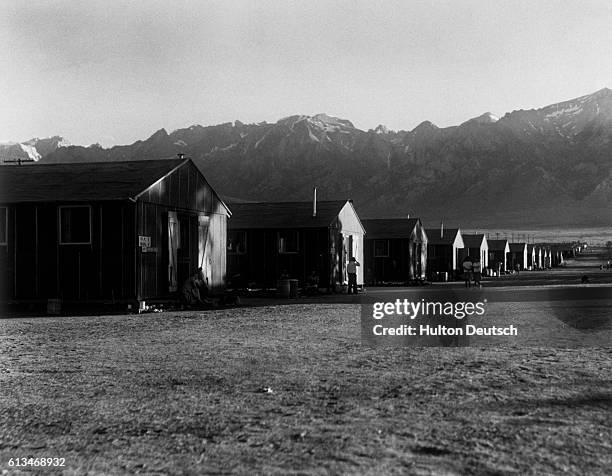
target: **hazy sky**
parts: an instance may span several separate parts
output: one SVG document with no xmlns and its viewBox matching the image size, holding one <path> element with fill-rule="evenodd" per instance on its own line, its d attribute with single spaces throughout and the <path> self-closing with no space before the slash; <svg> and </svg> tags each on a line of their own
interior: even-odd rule
<svg viewBox="0 0 612 476">
<path fill-rule="evenodd" d="M 123 144 L 146 138 L 162 126 L 169 131 L 194 124 L 210 125 L 239 119 L 244 122 L 275 121 L 287 115 L 325 113 L 349 119 L 358 127 L 368 129 L 382 123 L 393 129 L 411 129 L 425 119 L 442 126 L 454 125 L 487 111 L 500 115 L 515 109 L 538 107 L 612 86 L 612 3 L 608 1 L 498 1 L 494 0 L 402 1 L 236 1 L 103 1 L 1 0 L 0 5 L 0 140 L 20 140 L 59 134 L 75 144 Z"/>
</svg>

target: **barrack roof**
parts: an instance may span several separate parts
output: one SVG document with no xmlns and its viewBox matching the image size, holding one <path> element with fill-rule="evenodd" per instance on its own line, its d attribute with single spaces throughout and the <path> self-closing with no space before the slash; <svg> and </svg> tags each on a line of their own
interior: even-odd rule
<svg viewBox="0 0 612 476">
<path fill-rule="evenodd" d="M 345 205 L 352 202 L 348 200 L 340 201 L 318 201 L 316 207 L 316 216 L 313 217 L 313 202 L 309 201 L 299 202 L 267 202 L 231 203 L 232 218 L 228 223 L 228 229 L 267 229 L 317 228 L 330 227 Z"/>
<path fill-rule="evenodd" d="M 0 166 L 0 202 L 7 203 L 34 202 L 65 202 L 134 199 L 153 184 L 190 160 L 191 159 L 171 159 L 145 160 L 120 162 L 93 162 L 25 165 L 8 165 Z"/>
</svg>

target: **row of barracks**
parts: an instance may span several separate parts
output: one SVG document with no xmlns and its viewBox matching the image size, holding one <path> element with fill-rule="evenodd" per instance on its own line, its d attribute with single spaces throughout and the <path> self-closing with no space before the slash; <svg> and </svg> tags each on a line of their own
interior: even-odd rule
<svg viewBox="0 0 612 476">
<path fill-rule="evenodd" d="M 513 269 L 536 269 L 562 264 L 563 250 L 504 240 L 488 240 L 484 234 L 465 234 L 455 228 L 425 229 L 419 218 L 361 219 L 351 201 L 317 201 L 316 190 L 309 202 L 224 203 L 191 159 L 180 158 L 127 162 L 14 165 L 0 166 L 0 288 L 3 303 L 53 300 L 108 303 L 171 299 L 194 271 L 201 267 L 211 292 L 222 293 L 227 286 L 274 287 L 280 277 L 295 278 L 302 287 L 313 272 L 319 276 L 319 287 L 334 290 L 348 282 L 347 263 L 354 257 L 359 263 L 357 285 L 394 283 L 403 284 L 457 274 L 465 257 L 479 257 L 485 268 L 502 272 Z"/>
</svg>

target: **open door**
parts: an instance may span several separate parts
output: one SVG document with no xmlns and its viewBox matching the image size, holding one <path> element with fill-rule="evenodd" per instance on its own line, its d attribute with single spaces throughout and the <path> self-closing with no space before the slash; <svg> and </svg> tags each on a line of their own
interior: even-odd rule
<svg viewBox="0 0 612 476">
<path fill-rule="evenodd" d="M 344 283 L 348 283 L 348 279 L 347 266 L 350 258 L 354 256 L 353 243 L 353 235 L 348 235 L 342 234 L 342 262 L 341 266 L 342 272 L 342 279 Z"/>
<path fill-rule="evenodd" d="M 208 238 L 210 225 L 210 217 L 200 214 L 198 217 L 198 260 L 199 266 L 202 270 L 206 283 L 210 287 L 212 280 L 212 269 L 210 256 L 211 252 L 208 242 Z"/>
<path fill-rule="evenodd" d="M 175 292 L 178 288 L 177 269 L 178 259 L 177 254 L 179 239 L 179 231 L 177 214 L 173 211 L 168 211 L 168 254 L 169 258 L 168 265 L 168 282 L 169 292 Z"/>
<path fill-rule="evenodd" d="M 193 274 L 199 266 L 198 255 L 199 251 L 198 238 L 198 215 L 189 213 L 178 213 L 178 231 L 179 229 L 177 244 L 177 282 L 179 286 Z"/>
</svg>

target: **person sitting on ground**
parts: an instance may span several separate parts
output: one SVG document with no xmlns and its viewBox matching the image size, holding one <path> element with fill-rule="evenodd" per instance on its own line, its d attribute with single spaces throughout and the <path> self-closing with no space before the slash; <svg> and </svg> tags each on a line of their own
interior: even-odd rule
<svg viewBox="0 0 612 476">
<path fill-rule="evenodd" d="M 181 289 L 181 303 L 183 308 L 189 309 L 195 307 L 206 307 L 211 305 L 211 301 L 205 298 L 203 299 L 201 294 L 203 287 L 208 292 L 203 276 L 202 269 L 198 268 L 190 277 L 185 280 Z"/>
<path fill-rule="evenodd" d="M 469 256 L 464 259 L 464 260 L 462 264 L 465 283 L 465 287 L 470 287 L 471 285 L 472 272 L 473 264 L 470 257 Z"/>
</svg>

